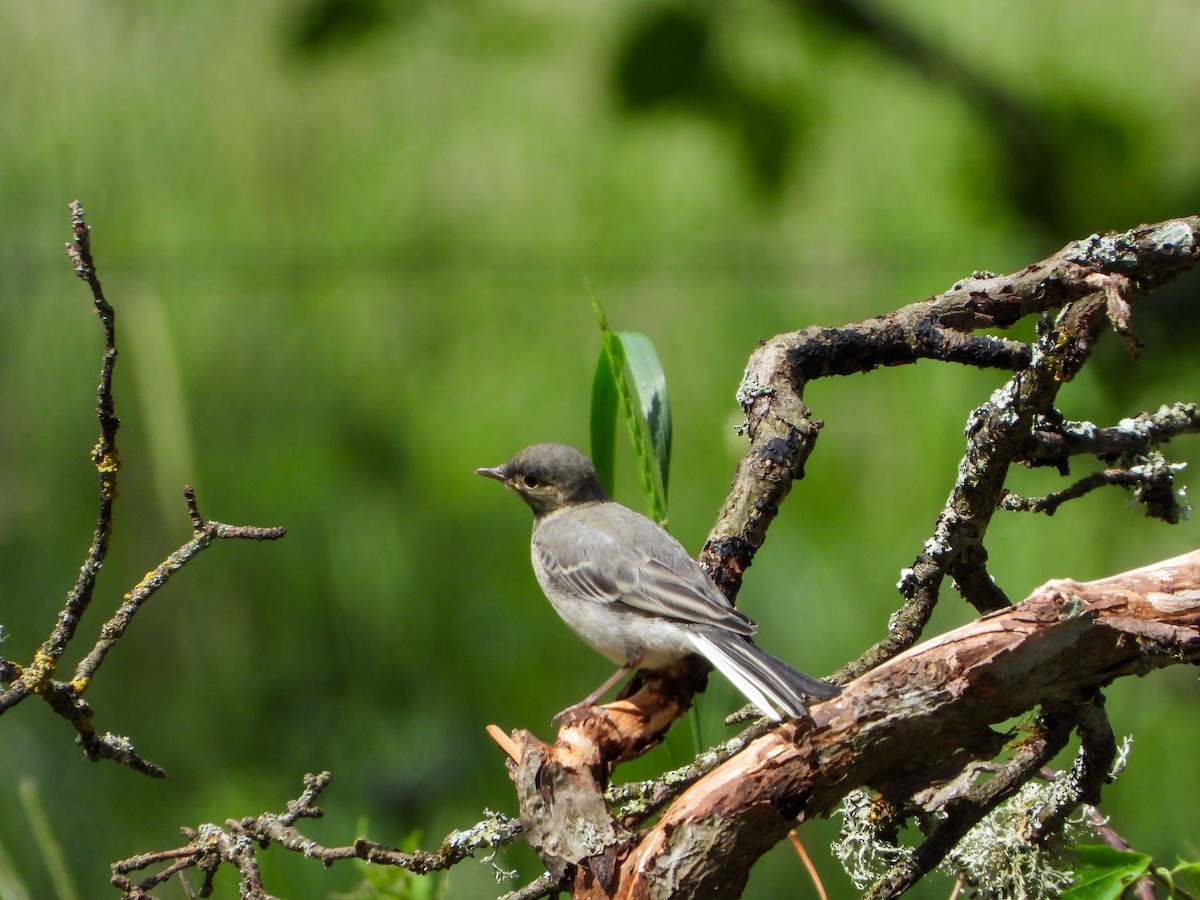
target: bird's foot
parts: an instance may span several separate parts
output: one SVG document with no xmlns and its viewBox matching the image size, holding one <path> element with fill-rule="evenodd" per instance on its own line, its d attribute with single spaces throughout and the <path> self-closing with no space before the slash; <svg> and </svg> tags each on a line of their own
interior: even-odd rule
<svg viewBox="0 0 1200 900">
<path fill-rule="evenodd" d="M 612 719 L 602 705 L 598 706 L 590 699 L 566 708 L 553 716 L 552 723 L 558 726 L 574 726 L 594 713 L 600 714 L 612 724 Z"/>
</svg>

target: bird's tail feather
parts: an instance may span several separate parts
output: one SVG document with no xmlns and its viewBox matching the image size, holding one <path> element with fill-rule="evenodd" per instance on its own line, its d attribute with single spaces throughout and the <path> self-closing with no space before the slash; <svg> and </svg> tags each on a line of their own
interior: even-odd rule
<svg viewBox="0 0 1200 900">
<path fill-rule="evenodd" d="M 779 709 L 791 717 L 806 716 L 805 696 L 826 700 L 840 693 L 840 687 L 819 680 L 797 670 L 759 648 L 743 636 L 705 628 L 690 629 L 690 637 L 695 650 L 727 678 L 765 715 L 773 721 L 780 720 Z"/>
</svg>

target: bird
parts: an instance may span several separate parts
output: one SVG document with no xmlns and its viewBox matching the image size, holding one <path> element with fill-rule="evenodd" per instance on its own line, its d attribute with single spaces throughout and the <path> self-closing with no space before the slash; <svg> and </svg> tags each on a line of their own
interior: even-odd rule
<svg viewBox="0 0 1200 900">
<path fill-rule="evenodd" d="M 611 499 L 602 487 L 592 462 L 580 450 L 564 444 L 542 443 L 526 447 L 501 466 L 476 469 L 478 475 L 501 481 L 534 511 L 530 554 L 537 582 L 556 612 L 581 639 L 621 668 L 585 699 L 555 716 L 556 721 L 568 713 L 594 705 L 603 694 L 629 672 L 661 670 L 690 654 L 699 654 L 726 677 L 770 721 L 808 716 L 805 698 L 829 699 L 841 692 L 839 687 L 806 675 L 752 643 L 756 623 L 732 605 L 703 568 L 669 532 L 649 518 Z"/>
</svg>

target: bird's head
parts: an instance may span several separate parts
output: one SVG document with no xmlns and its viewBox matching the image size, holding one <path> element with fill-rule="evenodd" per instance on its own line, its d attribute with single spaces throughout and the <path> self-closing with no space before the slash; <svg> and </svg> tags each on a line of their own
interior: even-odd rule
<svg viewBox="0 0 1200 900">
<path fill-rule="evenodd" d="M 476 469 L 477 474 L 500 481 L 517 494 L 531 507 L 537 516 L 542 516 L 566 506 L 605 501 L 609 499 L 601 486 L 591 461 L 577 449 L 563 444 L 545 443 L 530 446 L 522 450 L 506 463 L 498 467 Z"/>
</svg>

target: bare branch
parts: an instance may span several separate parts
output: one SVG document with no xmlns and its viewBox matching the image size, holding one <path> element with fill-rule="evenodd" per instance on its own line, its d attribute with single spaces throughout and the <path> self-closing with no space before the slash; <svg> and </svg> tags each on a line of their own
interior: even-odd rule
<svg viewBox="0 0 1200 900">
<path fill-rule="evenodd" d="M 189 486 L 185 490 L 189 513 L 193 523 L 194 537 L 172 553 L 124 596 L 122 603 L 112 618 L 105 623 L 93 648 L 79 663 L 72 684 L 80 694 L 84 692 L 109 651 L 124 634 L 133 617 L 145 602 L 161 589 L 175 573 L 211 545 L 214 540 L 225 539 L 274 540 L 284 537 L 286 530 L 280 527 L 261 528 L 250 526 L 232 526 L 199 518 L 193 489 Z"/>
<path fill-rule="evenodd" d="M 29 696 L 37 695 L 72 725 L 89 760 L 110 759 L 152 776 L 163 777 L 163 769 L 139 756 L 128 737 L 95 731 L 92 721 L 92 710 L 83 697 L 108 652 L 124 634 L 137 610 L 179 569 L 218 538 L 273 540 L 284 536 L 283 528 L 259 528 L 204 521 L 200 516 L 191 487 L 185 492 L 194 536 L 128 592 L 114 615 L 105 623 L 92 650 L 81 660 L 70 683 L 54 679 L 62 655 L 76 634 L 79 623 L 92 601 L 97 577 L 105 561 L 110 541 L 120 462 L 115 443 L 119 421 L 115 414 L 112 380 L 117 353 L 114 310 L 105 297 L 95 267 L 84 211 L 78 202 L 71 203 L 73 240 L 65 247 L 77 275 L 89 286 L 105 337 L 96 411 L 101 435 L 91 455 L 99 477 L 99 507 L 92 542 L 86 558 L 51 631 L 28 666 L 0 658 L 0 682 L 10 685 L 0 693 L 0 715 Z"/>
<path fill-rule="evenodd" d="M 1091 455 L 1108 462 L 1124 457 L 1145 456 L 1154 448 L 1180 435 L 1200 433 L 1200 410 L 1195 403 L 1177 403 L 1170 406 L 1164 405 L 1156 411 L 1124 419 L 1114 427 L 1100 428 L 1088 422 L 1039 421 L 1022 445 L 1018 461 L 1030 466 L 1056 466 L 1066 475 L 1069 456 Z"/>
<path fill-rule="evenodd" d="M 1087 359 L 1106 320 L 1104 301 L 1091 297 L 1066 306 L 1052 326 L 1044 323 L 1029 366 L 1019 372 L 987 402 L 972 413 L 966 426 L 967 448 L 957 470 L 957 479 L 933 533 L 913 565 L 905 571 L 898 586 L 906 601 L 889 622 L 889 634 L 839 673 L 841 678 L 853 678 L 915 643 L 932 613 L 945 575 L 951 575 L 964 596 L 983 614 L 1003 608 L 1009 601 L 984 568 L 987 557 L 983 542 L 991 519 L 1002 498 L 1009 469 L 1037 416 L 1051 409 L 1060 388 L 1076 374 Z"/>
<path fill-rule="evenodd" d="M 1033 359 L 1027 347 L 991 338 L 969 336 L 971 330 L 1009 327 L 1028 315 L 1050 311 L 1105 290 L 1092 276 L 1121 276 L 1123 302 L 1130 304 L 1151 290 L 1171 281 L 1200 261 L 1200 217 L 1189 217 L 1143 226 L 1121 234 L 1097 235 L 1070 244 L 1053 256 L 1006 276 L 982 274 L 960 281 L 943 294 L 909 305 L 888 315 L 839 329 L 813 328 L 777 336 L 762 343 L 750 358 L 737 398 L 744 411 L 750 444 L 736 471 L 725 504 L 698 558 L 730 598 L 736 597 L 742 578 L 795 479 L 801 478 L 821 426 L 802 399 L 807 381 L 820 376 L 864 372 L 878 366 L 907 364 L 919 359 L 936 359 L 986 367 L 1023 368 Z M 975 573 L 969 560 L 961 569 L 960 585 Z M 896 635 L 893 640 L 902 647 L 906 636 Z"/>
<path fill-rule="evenodd" d="M 689 764 L 647 781 L 611 786 L 606 794 L 607 803 L 619 810 L 617 816 L 625 827 L 634 827 L 649 817 L 701 777 L 745 748 L 749 743 L 771 730 L 775 724 L 761 718 L 761 713 L 754 712 L 755 724 L 736 736 L 711 749 L 702 752 Z"/>
<path fill-rule="evenodd" d="M 328 865 L 341 860 L 352 859 L 397 866 L 419 874 L 449 868 L 482 848 L 494 848 L 508 843 L 520 833 L 521 825 L 495 812 L 467 831 L 450 833 L 436 852 L 406 852 L 361 839 L 345 847 L 326 847 L 304 836 L 294 825 L 298 819 L 323 817 L 323 811 L 314 803 L 333 778 L 329 772 L 305 775 L 302 795 L 287 804 L 286 812 L 227 820 L 223 827 L 210 824 L 183 830 L 190 843 L 178 848 L 139 855 L 112 864 L 112 883 L 123 891 L 124 900 L 150 900 L 150 891 L 192 867 L 203 872 L 208 883 L 222 863 L 239 869 L 242 898 L 268 898 L 262 888 L 257 854 L 272 844 Z M 136 882 L 129 876 L 167 862 L 164 868 Z"/>
<path fill-rule="evenodd" d="M 117 352 L 115 328 L 115 312 L 104 296 L 91 252 L 90 231 L 81 205 L 76 201 L 70 204 L 74 240 L 65 246 L 76 273 L 90 288 L 95 308 L 103 326 L 105 341 L 97 399 L 96 410 L 101 436 L 90 454 L 99 476 L 99 506 L 92 544 L 79 574 L 53 629 L 21 679 L 29 691 L 36 692 L 53 677 L 59 660 L 92 598 L 96 579 L 106 557 L 112 530 L 112 510 L 117 494 L 117 475 L 121 465 L 114 439 L 120 423 L 115 414 L 112 381 Z"/>
<path fill-rule="evenodd" d="M 565 889 L 562 880 L 548 873 L 544 874 L 519 890 L 502 895 L 501 900 L 538 900 L 538 898 L 553 896 Z"/>
<path fill-rule="evenodd" d="M 1048 836 L 1060 831 L 1068 816 L 1076 810 L 1081 803 L 1095 807 L 1100 801 L 1101 789 L 1110 779 L 1110 773 L 1117 754 L 1117 743 L 1104 709 L 1103 696 L 1097 693 L 1089 703 L 1080 706 L 1075 726 L 1080 736 L 1081 744 L 1073 768 L 1055 780 L 1064 787 L 1054 801 L 1042 809 L 1035 820 L 1031 840 L 1037 843 L 1044 842 Z"/>
<path fill-rule="evenodd" d="M 1065 489 L 1039 498 L 1026 498 L 1005 490 L 1000 501 L 1000 509 L 1015 511 L 1026 511 L 1053 515 L 1063 503 L 1079 498 L 1099 488 L 1107 486 L 1120 486 L 1134 489 L 1136 499 L 1146 507 L 1146 514 L 1172 524 L 1178 523 L 1184 514 L 1175 485 L 1174 475 L 1181 466 L 1168 463 L 1159 453 L 1154 452 L 1148 457 L 1140 457 L 1129 461 L 1128 467 L 1106 469 L 1086 476 Z"/>
</svg>

